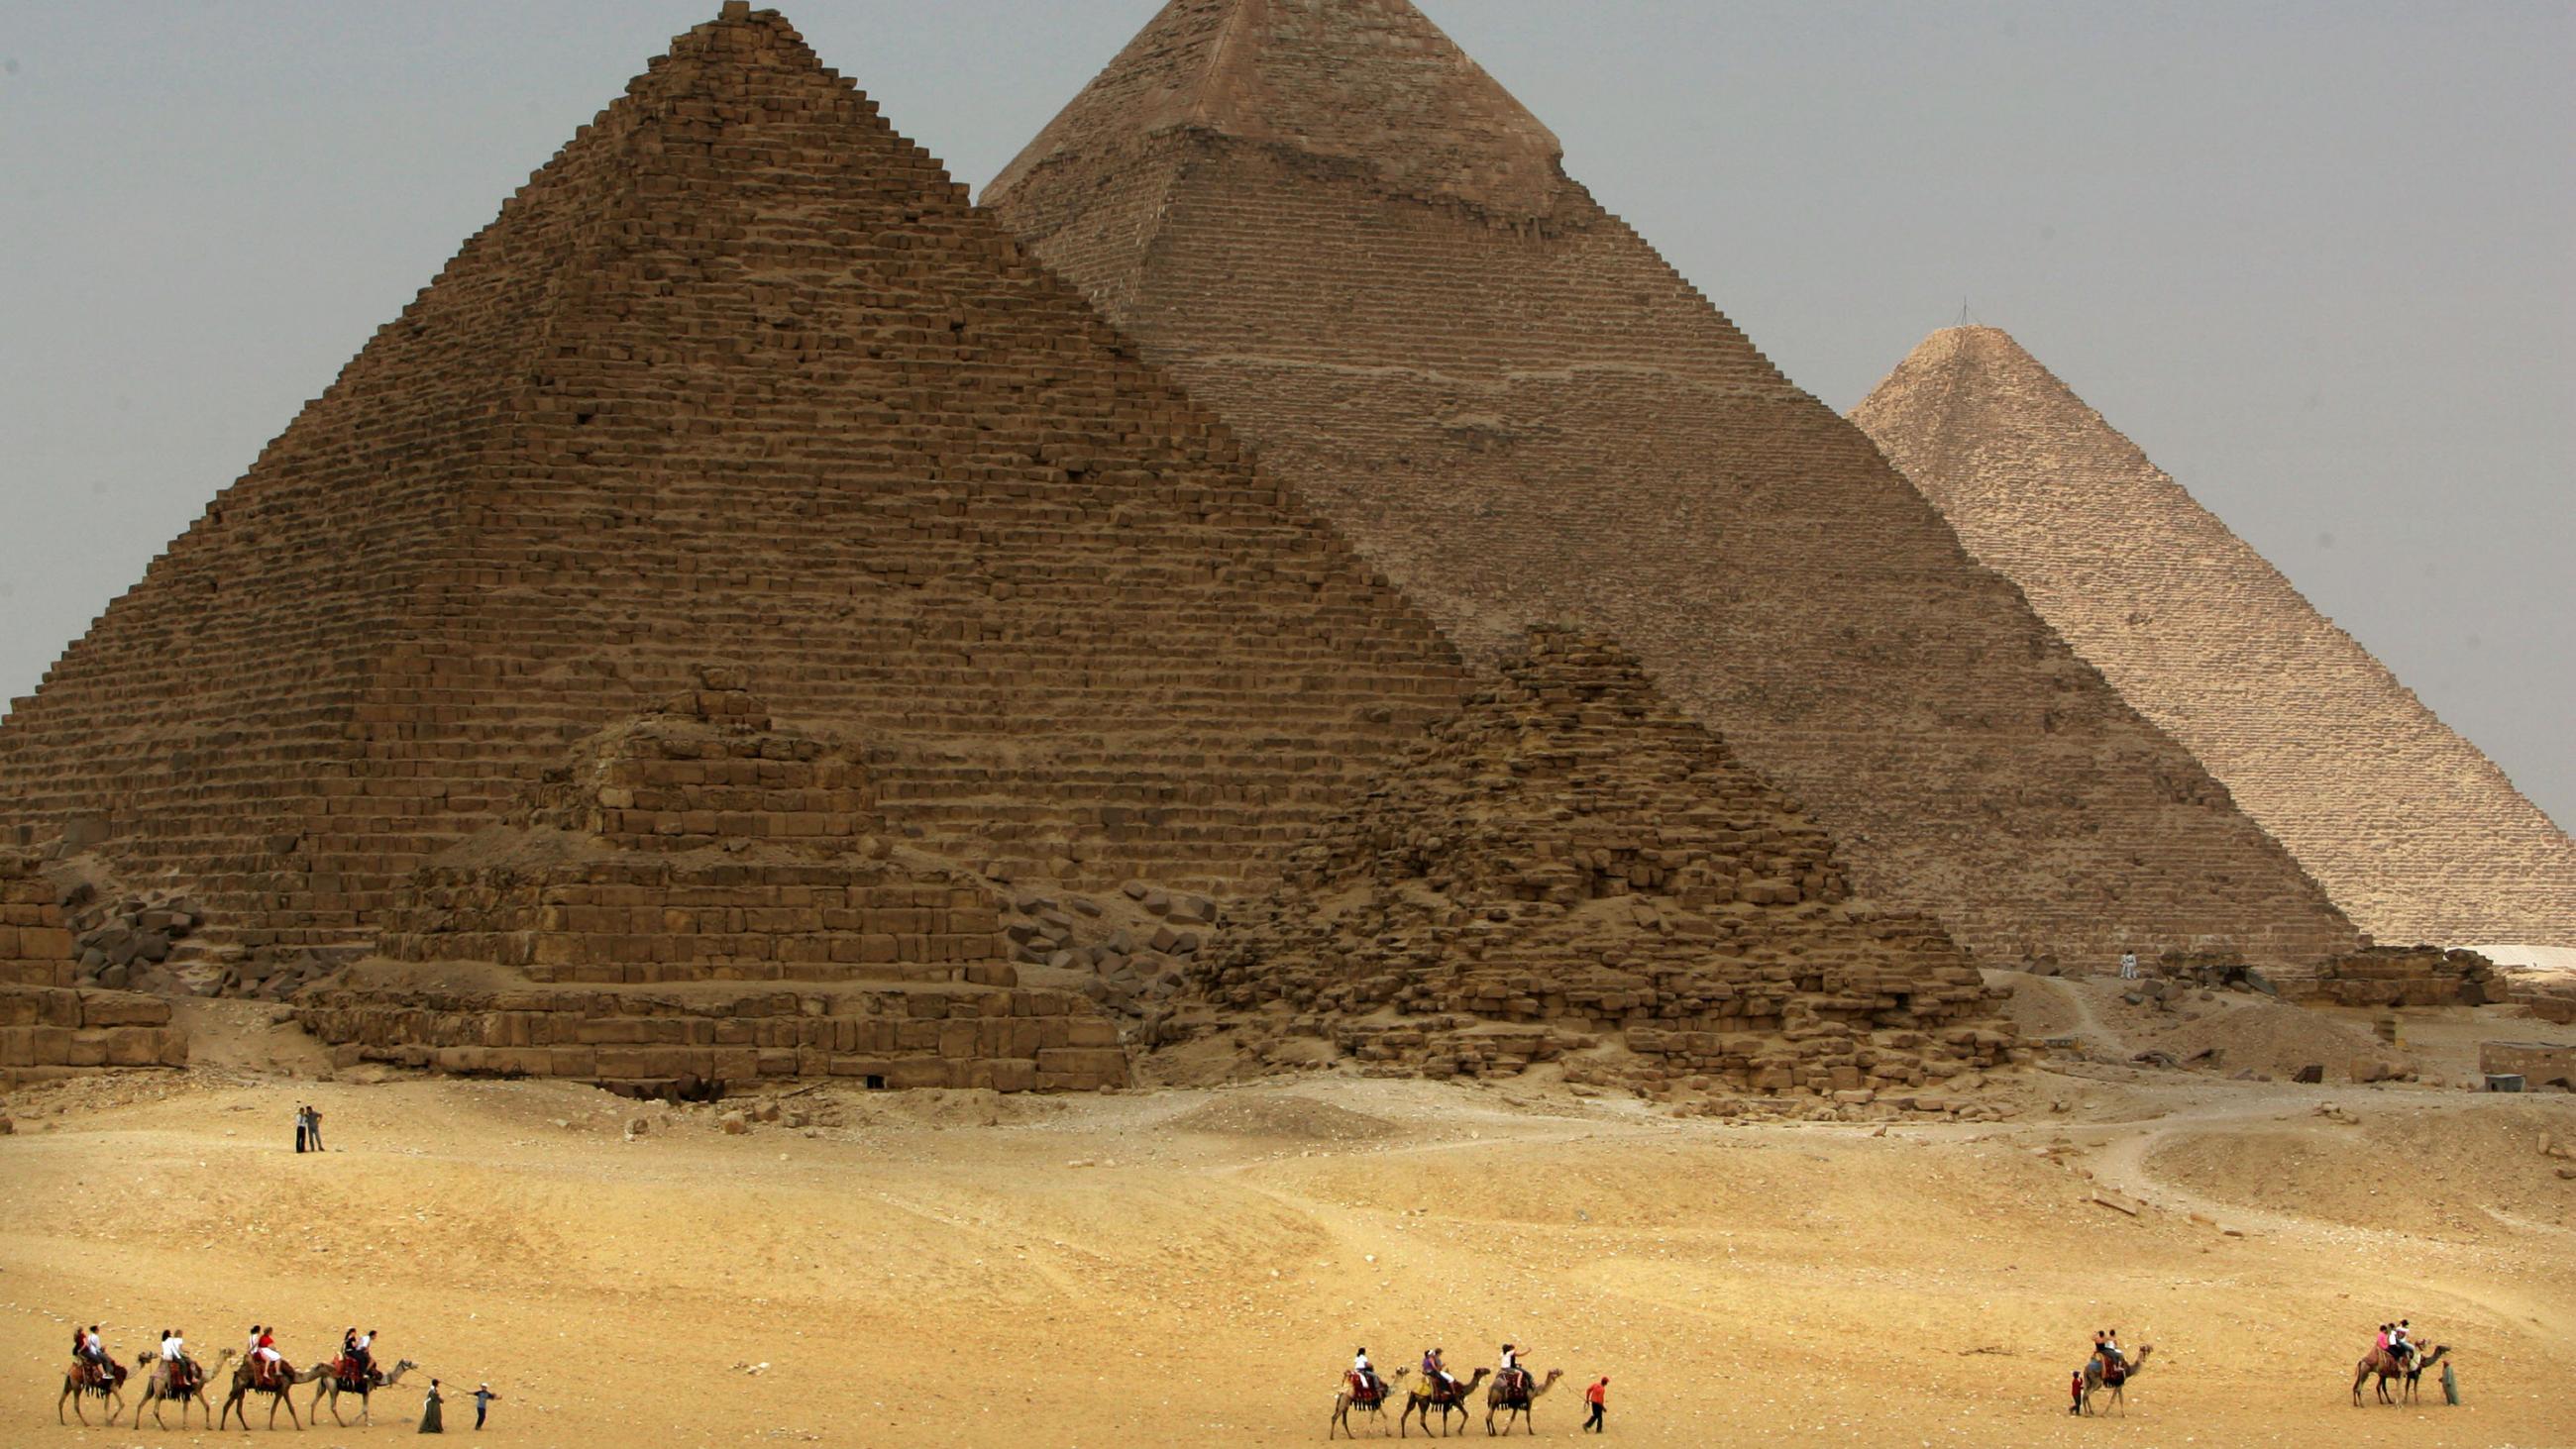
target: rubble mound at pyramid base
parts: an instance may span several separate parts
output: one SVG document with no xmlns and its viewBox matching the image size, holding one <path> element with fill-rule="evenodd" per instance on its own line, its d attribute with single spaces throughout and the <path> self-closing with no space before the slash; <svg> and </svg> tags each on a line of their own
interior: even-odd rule
<svg viewBox="0 0 2576 1449">
<path fill-rule="evenodd" d="M 188 1037 L 165 1000 L 134 992 L 76 987 L 78 967 L 58 888 L 40 872 L 40 861 L 21 853 L 0 853 L 0 1087 L 12 1088 L 70 1073 L 108 1067 L 183 1066 L 188 1060 Z"/>
<path fill-rule="evenodd" d="M 1005 1090 L 1090 1089 L 1127 1080 L 1116 1028 L 1073 992 L 1021 988 L 1005 953 L 997 897 L 981 878 L 884 841 L 861 760 L 844 744 L 777 727 L 734 670 L 701 669 L 698 689 L 583 741 L 539 783 L 511 823 L 470 840 L 414 874 L 377 956 L 300 1004 L 304 1023 L 344 1056 L 454 1071 L 575 1077 L 652 1095 L 702 1095 L 763 1078 L 843 1076 L 882 1086 L 977 1086 Z"/>
<path fill-rule="evenodd" d="M 1614 645 L 1557 629 L 1534 629 L 1494 686 L 1473 696 L 1294 858 L 1279 890 L 1226 924 L 1223 949 L 1195 971 L 1198 996 L 1217 1009 L 1267 1018 L 1285 1034 L 1323 1036 L 1369 1071 L 1483 1076 L 1559 1062 L 1567 1080 L 1664 1092 L 1842 1094 L 1844 1103 L 1904 1099 L 2014 1059 L 2013 1037 L 1972 959 L 1927 917 L 1883 913 L 1853 900 L 1825 833 L 1801 809 L 1735 761 L 1716 737 L 1666 704 L 1635 660 Z"/>
</svg>

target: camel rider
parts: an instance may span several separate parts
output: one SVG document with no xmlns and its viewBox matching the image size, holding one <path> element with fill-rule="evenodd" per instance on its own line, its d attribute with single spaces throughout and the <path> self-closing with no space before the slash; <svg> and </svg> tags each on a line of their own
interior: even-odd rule
<svg viewBox="0 0 2576 1449">
<path fill-rule="evenodd" d="M 1381 1397 L 1384 1389 L 1370 1361 L 1365 1347 L 1361 1346 L 1355 1350 L 1352 1372 L 1363 1391 L 1371 1397 Z"/>
<path fill-rule="evenodd" d="M 2104 1346 L 2107 1367 L 2125 1373 L 2125 1355 L 2117 1340 L 2117 1330 L 2114 1328 L 2106 1331 Z"/>
<path fill-rule="evenodd" d="M 266 1384 L 275 1384 L 283 1365 L 282 1355 L 277 1352 L 272 1330 L 264 1329 L 258 1334 L 255 1344 L 254 1355 L 259 1365 L 258 1371 L 261 1381 Z"/>
<path fill-rule="evenodd" d="M 1500 1367 L 1497 1375 L 1498 1385 L 1509 1391 L 1525 1391 L 1527 1384 L 1527 1376 L 1520 1364 L 1520 1352 L 1514 1344 L 1506 1342 L 1500 1349 Z"/>
<path fill-rule="evenodd" d="M 2402 1318 L 2389 1334 L 2389 1349 L 2399 1362 L 2411 1365 L 2417 1353 L 2411 1338 L 2411 1322 Z"/>
<path fill-rule="evenodd" d="M 194 1388 L 197 1379 L 195 1367 L 187 1354 L 183 1331 L 173 1329 L 165 1332 L 161 1348 L 161 1354 L 170 1386 L 174 1392 L 184 1393 Z"/>
<path fill-rule="evenodd" d="M 1455 1391 L 1455 1381 L 1445 1368 L 1442 1348 L 1434 1347 L 1424 1353 L 1421 1367 L 1426 1380 L 1436 1392 L 1445 1394 Z"/>
</svg>

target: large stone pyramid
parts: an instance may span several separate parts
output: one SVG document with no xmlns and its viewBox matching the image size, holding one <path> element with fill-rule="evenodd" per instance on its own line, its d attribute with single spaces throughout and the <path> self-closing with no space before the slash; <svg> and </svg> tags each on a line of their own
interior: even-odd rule
<svg viewBox="0 0 2576 1449">
<path fill-rule="evenodd" d="M 1946 518 L 1978 559 L 2014 580 L 2051 625 L 2145 714 L 2190 748 L 2362 928 L 2390 942 L 2576 944 L 2576 846 L 2473 745 L 2444 725 L 2369 652 L 2310 605 L 2289 582 L 2002 330 L 1967 326 L 1933 333 L 1852 414 Z"/>
<path fill-rule="evenodd" d="M 1357 778 L 1463 688 L 1457 652 L 1273 476 L 1254 470 L 1220 427 L 1047 272 L 773 13 L 732 4 L 676 43 L 520 191 L 0 723 L 0 841 L 96 850 L 130 877 L 188 882 L 211 918 L 193 941 L 235 952 L 360 951 L 387 919 L 409 871 L 507 812 L 575 742 L 684 688 L 702 660 L 740 670 L 782 720 L 855 742 L 891 837 L 986 876 L 1247 890 Z"/>
<path fill-rule="evenodd" d="M 1857 429 L 1787 381 L 1645 242 L 1564 174 L 1555 138 L 1405 0 L 1173 0 L 987 189 L 995 211 L 1295 483 L 1478 658 L 1493 659 L 1529 620 L 1558 619 L 1618 638 L 1657 671 L 1671 697 L 1824 821 L 1869 897 L 1935 914 L 1991 961 L 2190 946 L 2302 961 L 2354 942 L 2354 929 L 2194 760 L 2069 652 L 2006 580 L 1970 561 L 1949 529 Z"/>
</svg>

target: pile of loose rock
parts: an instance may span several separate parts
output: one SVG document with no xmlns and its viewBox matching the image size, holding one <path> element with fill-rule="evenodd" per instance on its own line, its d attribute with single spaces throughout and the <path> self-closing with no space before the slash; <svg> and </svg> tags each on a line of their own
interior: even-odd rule
<svg viewBox="0 0 2576 1449">
<path fill-rule="evenodd" d="M 1080 976 L 1075 988 L 1109 1010 L 1131 1016 L 1146 1012 L 1184 990 L 1190 968 L 1209 947 L 1218 913 L 1214 902 L 1205 897 L 1168 891 L 1141 881 L 1130 881 L 1115 895 L 1103 898 L 1058 890 L 1018 889 L 1007 895 L 1002 921 L 1012 960 Z"/>
<path fill-rule="evenodd" d="M 1222 944 L 1191 959 L 1192 983 L 1218 1009 L 1255 1016 L 1263 1033 L 1319 1034 L 1370 1071 L 1490 1076 L 1562 1059 L 1568 1080 L 1623 1086 L 1659 1096 L 1798 1095 L 1852 1105 L 1917 1096 L 1922 1088 L 2013 1060 L 2013 1036 L 1970 958 L 1927 918 L 1881 912 L 1853 900 L 1823 829 L 1662 699 L 1635 660 L 1611 643 L 1540 628 L 1501 673 L 1297 853 L 1277 891 L 1226 920 Z"/>
<path fill-rule="evenodd" d="M 170 958 L 175 945 L 189 935 L 204 917 L 185 894 L 161 891 L 103 896 L 87 885 L 76 886 L 65 903 L 69 925 L 75 932 L 75 955 L 79 984 L 124 990 Z"/>
</svg>

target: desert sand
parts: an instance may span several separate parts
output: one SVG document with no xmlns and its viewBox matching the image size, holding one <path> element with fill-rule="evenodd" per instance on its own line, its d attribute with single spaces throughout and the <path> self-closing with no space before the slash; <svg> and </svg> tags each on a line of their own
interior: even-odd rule
<svg viewBox="0 0 2576 1449">
<path fill-rule="evenodd" d="M 178 1325 L 205 1356 L 269 1321 L 300 1365 L 356 1323 L 445 1381 L 450 1432 L 470 1432 L 474 1383 L 498 1390 L 491 1445 L 1297 1445 L 1324 1437 L 1337 1370 L 1363 1343 L 1390 1370 L 1436 1342 L 1461 1369 L 1490 1364 L 1506 1337 L 1566 1376 L 1536 1409 L 1541 1436 L 1573 1436 L 1585 1383 L 1611 1375 L 1611 1433 L 1634 1445 L 2576 1445 L 2576 1189 L 2543 1144 L 2576 1141 L 2576 1097 L 2460 1091 L 2479 1036 L 2576 1037 L 2503 1008 L 2409 1015 L 2409 1047 L 2426 1082 L 2308 1087 L 2127 1063 L 2123 1049 L 2182 1028 L 2268 1051 L 2360 1038 L 2367 1019 L 2222 998 L 2179 1029 L 2136 1020 L 2108 984 L 2001 975 L 2031 1031 L 2075 1042 L 1996 1089 L 2016 1114 L 2004 1123 L 1742 1125 L 1544 1079 L 1445 1085 L 1322 1073 L 1229 1086 L 1052 1098 L 814 1089 L 700 1106 L 632 1103 L 582 1085 L 327 1071 L 307 1040 L 247 1003 L 197 1006 L 198 1067 L 87 1078 L 13 1093 L 0 1165 L 0 1444 L 214 1443 L 204 1429 L 57 1428 L 54 1402 L 71 1322 L 99 1320 L 120 1359 Z M 2351 1408 L 2352 1368 L 2374 1324 L 2403 1314 L 2454 1351 L 2465 1404 Z M 2096 1327 L 2155 1350 L 2119 1417 L 2070 1418 L 2065 1383 Z M 380 1394 L 373 1429 L 322 1427 L 299 1442 L 354 1445 L 412 1433 L 420 1383 Z M 329 1153 L 291 1152 L 291 1111 L 304 1100 L 324 1110 Z"/>
</svg>

